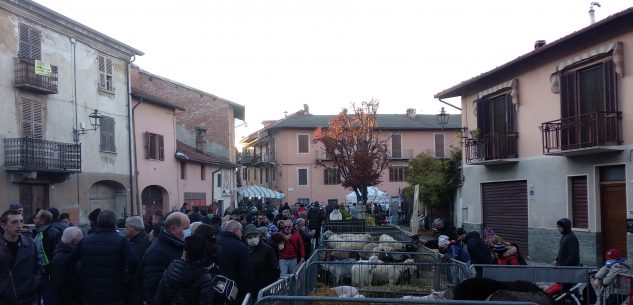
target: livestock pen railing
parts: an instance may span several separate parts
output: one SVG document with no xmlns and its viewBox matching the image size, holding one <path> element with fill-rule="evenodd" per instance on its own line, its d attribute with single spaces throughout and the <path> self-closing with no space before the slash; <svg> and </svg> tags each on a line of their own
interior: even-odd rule
<svg viewBox="0 0 633 305">
<path fill-rule="evenodd" d="M 457 305 L 539 305 L 531 302 L 497 301 L 475 301 L 453 300 L 441 300 L 419 299 L 402 299 L 380 298 L 348 298 L 328 297 L 306 296 L 270 296 L 258 300 L 254 305 L 331 305 L 346 304 L 357 305 L 361 304 L 366 305 L 388 305 L 396 303 L 401 304 L 434 304 Z"/>
<path fill-rule="evenodd" d="M 348 230 L 344 233 L 337 233 L 331 230 L 324 230 L 321 235 L 318 247 L 323 248 L 332 248 L 336 249 L 343 244 L 342 248 L 353 250 L 359 250 L 363 249 L 367 250 L 366 245 L 373 243 L 377 244 L 382 243 L 388 246 L 391 246 L 387 244 L 400 244 L 395 250 L 404 250 L 404 246 L 412 241 L 412 239 L 409 233 L 395 226 L 376 226 L 372 227 L 367 227 L 365 231 L 356 231 Z M 347 242 L 351 242 L 351 244 L 344 244 Z M 334 238 L 329 238 L 334 236 Z"/>
<path fill-rule="evenodd" d="M 345 220 L 335 221 L 329 220 L 323 224 L 322 228 L 322 232 L 329 231 L 336 233 L 347 233 L 366 232 L 369 228 L 374 226 L 368 226 L 364 218 L 359 220 Z"/>
<path fill-rule="evenodd" d="M 633 305 L 633 275 L 629 274 L 618 274 L 615 279 L 611 282 L 598 282 L 596 287 L 600 296 L 600 304 L 618 304 Z"/>
<path fill-rule="evenodd" d="M 261 289 L 258 293 L 257 298 L 258 300 L 264 297 L 269 296 L 280 295 L 284 296 L 291 295 L 300 295 L 304 294 L 305 285 L 304 283 L 305 277 L 306 261 L 297 266 L 294 273 L 288 275 L 279 279 L 273 283 Z"/>
</svg>

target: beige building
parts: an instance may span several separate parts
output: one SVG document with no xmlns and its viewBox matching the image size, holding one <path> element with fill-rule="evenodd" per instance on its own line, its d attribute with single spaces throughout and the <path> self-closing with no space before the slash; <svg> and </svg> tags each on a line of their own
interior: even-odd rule
<svg viewBox="0 0 633 305">
<path fill-rule="evenodd" d="M 538 40 L 534 50 L 498 67 L 436 94 L 437 98 L 461 97 L 462 123 L 470 133 L 464 143 L 464 183 L 458 195 L 457 222 L 469 229 L 491 228 L 507 239 L 518 244 L 524 254 L 535 260 L 550 262 L 556 257 L 560 236 L 556 227 L 557 220 L 564 217 L 571 219 L 574 231 L 580 240 L 581 262 L 587 265 L 600 264 L 605 249 L 616 248 L 632 257 L 632 236 L 627 231 L 627 218 L 633 217 L 632 176 L 633 122 L 633 7 L 550 43 Z"/>
<path fill-rule="evenodd" d="M 114 209 L 117 213 L 136 212 L 130 204 L 133 191 L 131 176 L 133 158 L 130 134 L 129 65 L 135 56 L 143 53 L 31 1 L 23 0 L 0 0 L 0 29 L 3 42 L 0 46 L 0 67 L 3 77 L 0 83 L 0 98 L 2 102 L 0 114 L 0 137 L 3 141 L 0 157 L 3 161 L 0 178 L 0 209 L 5 210 L 10 203 L 19 202 L 24 206 L 26 215 L 31 216 L 37 208 L 58 207 L 61 211 L 70 213 L 73 222 L 84 224 L 90 211 L 96 208 Z"/>
<path fill-rule="evenodd" d="M 340 186 L 341 178 L 336 168 L 324 168 L 318 164 L 330 162 L 321 145 L 313 143 L 313 134 L 316 128 L 328 126 L 334 115 L 310 115 L 308 106 L 304 104 L 304 109 L 277 121 L 267 121 L 264 128 L 242 139 L 244 146 L 240 161 L 241 166 L 240 177 L 242 186 L 259 185 L 285 194 L 283 201 L 292 204 L 296 202 L 308 203 L 316 201 L 328 203 L 333 202 L 341 204 L 346 203 L 346 195 L 353 191 Z M 382 183 L 377 187 L 395 199 L 400 197 L 402 190 L 409 185 L 405 181 L 405 174 L 409 161 L 421 153 L 427 153 L 438 158 L 448 157 L 451 146 L 459 146 L 459 128 L 462 118 L 458 115 L 452 115 L 445 126 L 438 125 L 437 115 L 419 115 L 414 109 L 410 109 L 404 114 L 378 114 L 376 132 L 381 139 L 388 139 L 391 157 L 388 167 L 382 173 Z"/>
</svg>

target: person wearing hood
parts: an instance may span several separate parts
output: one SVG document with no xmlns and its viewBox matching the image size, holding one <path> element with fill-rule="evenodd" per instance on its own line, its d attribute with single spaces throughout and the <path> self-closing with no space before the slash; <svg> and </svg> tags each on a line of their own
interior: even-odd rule
<svg viewBox="0 0 633 305">
<path fill-rule="evenodd" d="M 562 235 L 559 244 L 559 248 L 558 255 L 554 261 L 554 265 L 559 266 L 579 266 L 580 263 L 579 258 L 579 242 L 575 234 L 571 231 L 572 224 L 570 220 L 566 218 L 563 218 L 557 221 L 557 226 L 558 230 Z"/>
<path fill-rule="evenodd" d="M 329 220 L 332 221 L 338 221 L 343 220 L 343 216 L 342 213 L 341 213 L 338 205 L 335 205 L 332 211 L 329 215 Z"/>
<path fill-rule="evenodd" d="M 486 245 L 484 241 L 481 237 L 479 232 L 473 231 L 466 234 L 465 242 L 466 248 L 469 254 L 472 264 L 493 264 L 491 256 L 491 249 Z M 476 267 L 475 269 L 477 278 L 482 276 L 482 267 Z"/>
<path fill-rule="evenodd" d="M 252 290 L 250 291 L 252 295 L 256 295 L 260 290 L 276 281 L 279 277 L 279 267 L 277 258 L 272 248 L 261 239 L 259 230 L 254 225 L 250 224 L 245 227 L 244 234 L 244 239 L 248 246 L 250 256 L 254 274 L 254 284 Z"/>
<path fill-rule="evenodd" d="M 97 220 L 98 216 L 101 211 L 101 209 L 99 208 L 97 208 L 90 212 L 88 217 L 90 224 L 90 228 L 87 233 L 87 235 L 90 235 L 96 232 L 97 228 Z"/>
<path fill-rule="evenodd" d="M 622 257 L 617 249 L 611 248 L 605 254 L 605 264 L 594 276 L 591 282 L 593 287 L 600 290 L 601 293 L 605 293 L 605 288 L 609 288 L 609 296 L 604 304 L 609 305 L 613 305 L 622 304 L 626 299 L 628 294 L 627 285 L 619 285 L 618 278 L 619 274 L 629 274 L 631 269 L 630 265 L 625 258 Z"/>
</svg>

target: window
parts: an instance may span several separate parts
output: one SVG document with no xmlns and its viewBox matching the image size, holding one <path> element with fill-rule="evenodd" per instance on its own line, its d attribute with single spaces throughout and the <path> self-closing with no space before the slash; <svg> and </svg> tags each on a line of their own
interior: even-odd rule
<svg viewBox="0 0 633 305">
<path fill-rule="evenodd" d="M 269 170 L 267 167 L 264 172 L 265 172 L 265 182 L 268 183 L 269 181 Z"/>
<path fill-rule="evenodd" d="M 299 168 L 298 170 L 297 168 L 298 181 L 298 185 L 303 186 L 309 185 L 308 184 L 308 169 L 306 168 Z"/>
<path fill-rule="evenodd" d="M 305 204 L 307 207 L 310 203 L 310 199 L 308 198 L 299 198 L 298 197 L 297 202 L 301 204 Z"/>
<path fill-rule="evenodd" d="M 22 58 L 35 59 L 41 59 L 41 35 L 40 31 L 32 27 L 25 24 L 19 23 L 19 46 L 18 57 Z"/>
<path fill-rule="evenodd" d="M 99 128 L 100 132 L 100 150 L 104 152 L 116 152 L 115 137 L 115 120 L 111 117 L 103 116 L 100 121 L 101 123 Z"/>
<path fill-rule="evenodd" d="M 340 174 L 340 170 L 337 168 L 327 168 L 325 169 L 324 170 L 324 184 L 327 185 L 337 185 L 341 183 Z"/>
<path fill-rule="evenodd" d="M 401 136 L 400 134 L 395 134 L 391 136 L 391 158 L 396 159 L 401 159 L 402 157 Z"/>
<path fill-rule="evenodd" d="M 146 150 L 145 159 L 164 161 L 164 139 L 162 135 L 154 134 L 155 133 L 145 132 L 145 146 Z"/>
<path fill-rule="evenodd" d="M 222 173 L 220 173 L 222 172 L 218 173 L 217 178 L 216 187 L 222 187 Z"/>
<path fill-rule="evenodd" d="M 263 183 L 264 178 L 263 173 L 263 168 L 262 170 L 260 167 L 259 172 L 260 183 Z"/>
<path fill-rule="evenodd" d="M 477 126 L 479 130 L 479 134 L 480 144 L 477 148 L 481 158 L 492 159 L 508 158 L 517 156 L 516 141 L 515 116 L 515 109 L 510 92 L 504 94 L 483 98 L 477 101 Z"/>
<path fill-rule="evenodd" d="M 571 195 L 572 219 L 572 223 L 575 228 L 588 228 L 588 207 L 587 176 L 578 176 L 570 178 Z"/>
<path fill-rule="evenodd" d="M 181 175 L 180 175 L 182 180 L 185 180 L 186 178 L 186 162 L 182 161 L 180 163 L 180 171 Z"/>
<path fill-rule="evenodd" d="M 246 167 L 242 169 L 243 173 L 242 174 L 242 178 L 244 181 L 248 181 L 248 167 L 247 169 Z"/>
<path fill-rule="evenodd" d="M 335 204 L 333 205 L 338 205 L 338 199 L 329 199 L 327 200 L 328 204 L 328 205 Z"/>
<path fill-rule="evenodd" d="M 400 182 L 405 181 L 406 171 L 406 167 L 402 166 L 395 166 L 389 168 L 389 181 L 394 182 Z"/>
<path fill-rule="evenodd" d="M 21 119 L 21 125 L 22 137 L 27 137 L 37 139 L 44 139 L 44 111 L 43 106 L 41 101 L 37 101 L 23 98 L 21 100 L 21 110 L 22 114 Z"/>
<path fill-rule="evenodd" d="M 111 58 L 101 55 L 97 56 L 99 74 L 99 78 L 98 89 L 111 93 L 114 91 L 113 84 L 113 63 Z"/>
<path fill-rule="evenodd" d="M 572 149 L 592 146 L 603 143 L 617 143 L 621 141 L 620 126 L 616 113 L 618 112 L 617 87 L 617 79 L 612 59 L 562 73 L 560 77 L 561 121 L 563 127 L 561 131 L 561 144 L 563 148 Z M 597 134 L 595 130 L 600 130 Z"/>
<path fill-rule="evenodd" d="M 434 149 L 435 147 L 434 154 L 435 158 L 445 158 L 444 139 L 444 134 L 434 134 Z"/>
<path fill-rule="evenodd" d="M 202 181 L 206 180 L 206 166 L 204 164 L 200 164 L 201 178 Z"/>
<path fill-rule="evenodd" d="M 301 135 L 299 135 L 297 136 L 298 144 L 298 153 L 309 153 L 309 135 L 305 134 Z"/>
</svg>

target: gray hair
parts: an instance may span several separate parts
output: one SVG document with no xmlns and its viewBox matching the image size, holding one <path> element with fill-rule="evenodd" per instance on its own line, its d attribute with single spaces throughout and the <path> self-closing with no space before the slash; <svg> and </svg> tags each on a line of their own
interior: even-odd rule
<svg viewBox="0 0 633 305">
<path fill-rule="evenodd" d="M 145 227 L 142 218 L 139 216 L 131 216 L 126 219 L 126 225 L 128 225 L 134 227 L 137 231 L 141 231 L 145 229 Z"/>
<path fill-rule="evenodd" d="M 301 224 L 301 225 L 305 224 L 305 219 L 301 218 L 299 218 L 296 220 L 296 224 Z"/>
<path fill-rule="evenodd" d="M 61 239 L 61 241 L 65 244 L 69 244 L 74 240 L 80 240 L 83 238 L 83 234 L 79 228 L 77 227 L 69 227 L 65 229 L 64 230 Z"/>
<path fill-rule="evenodd" d="M 191 223 L 189 227 L 190 230 L 192 234 L 194 234 L 196 230 L 199 226 L 203 224 L 202 222 L 198 221 Z"/>
<path fill-rule="evenodd" d="M 233 220 L 229 220 L 231 221 L 227 221 L 224 225 L 224 231 L 230 232 L 234 232 L 237 229 L 241 229 L 242 227 L 241 223 L 237 221 Z"/>
</svg>

